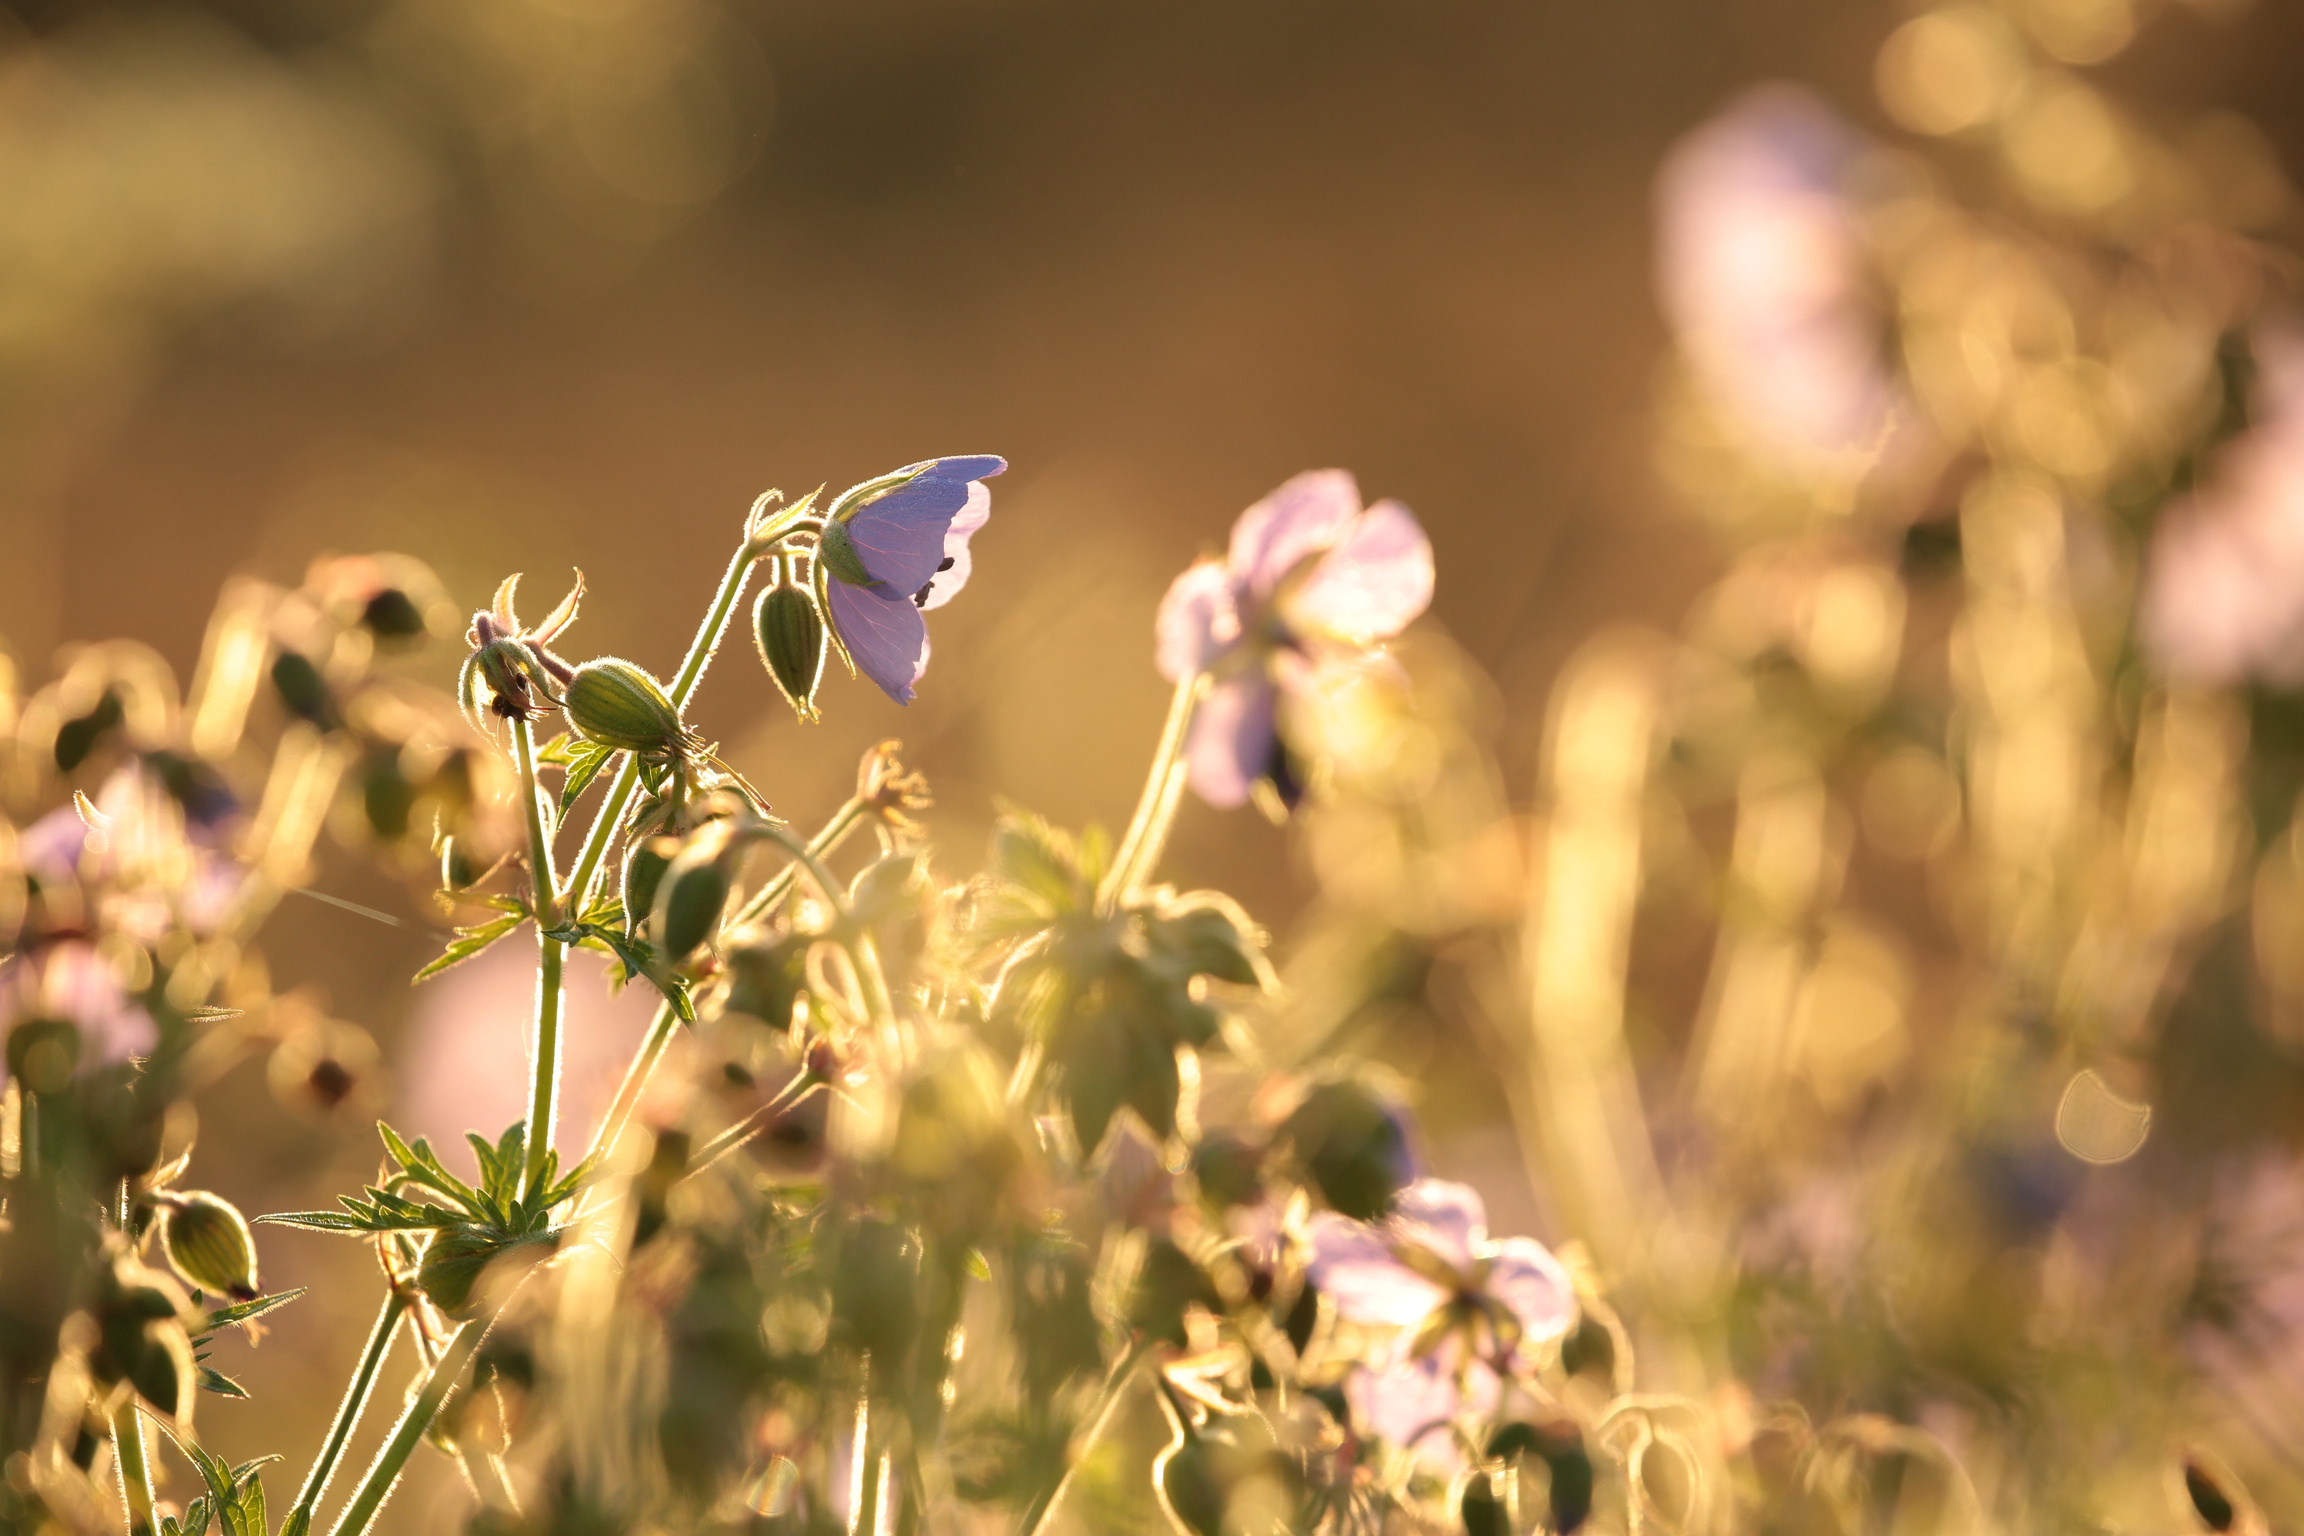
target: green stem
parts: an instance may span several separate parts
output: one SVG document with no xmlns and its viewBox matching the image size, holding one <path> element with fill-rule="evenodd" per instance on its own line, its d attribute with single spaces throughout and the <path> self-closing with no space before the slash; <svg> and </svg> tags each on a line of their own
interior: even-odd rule
<svg viewBox="0 0 2304 1536">
<path fill-rule="evenodd" d="M 1207 673 L 1192 673 L 1179 681 L 1137 808 L 1097 895 L 1100 909 L 1111 911 L 1157 867 L 1172 827 L 1185 778 L 1183 750 L 1194 714 L 1206 687 Z"/>
<path fill-rule="evenodd" d="M 126 1506 L 130 1536 L 151 1536 L 155 1529 L 154 1498 L 147 1442 L 136 1400 L 132 1395 L 112 1416 L 116 1456 Z"/>
<path fill-rule="evenodd" d="M 783 530 L 773 523 L 758 533 L 749 533 L 726 570 L 681 666 L 666 689 L 672 702 L 683 714 L 721 642 L 756 560 Z M 580 914 L 591 904 L 594 885 L 638 783 L 638 765 L 628 753 L 620 763 L 581 848 L 566 887 L 570 911 Z"/>
<path fill-rule="evenodd" d="M 402 1469 L 457 1383 L 488 1328 L 484 1320 L 464 1323 L 429 1371 L 334 1528 L 334 1536 L 362 1536 L 390 1494 Z"/>
<path fill-rule="evenodd" d="M 530 1046 L 529 1110 L 526 1122 L 525 1182 L 529 1189 L 540 1187 L 545 1179 L 546 1160 L 552 1148 L 558 1109 L 565 944 L 547 933 L 558 924 L 552 841 L 537 780 L 533 730 L 526 719 L 512 721 L 512 731 L 527 809 L 530 856 L 539 940 L 538 988 Z"/>
<path fill-rule="evenodd" d="M 1148 1351 L 1147 1343 L 1138 1342 L 1131 1347 L 1114 1366 L 1101 1390 L 1099 1403 L 1077 1453 L 1071 1457 L 1061 1478 L 1051 1487 L 1043 1491 L 1028 1508 L 1018 1528 L 1022 1536 L 1040 1536 L 1086 1457 L 1103 1435 L 1138 1365 Z"/>
<path fill-rule="evenodd" d="M 594 1137 L 588 1156 L 601 1158 L 614 1147 L 678 1027 L 679 1017 L 669 1004 L 661 1004 L 656 1013 Z M 807 845 L 810 856 L 819 861 L 833 853 L 864 818 L 865 803 L 852 797 Z M 795 863 L 778 872 L 744 903 L 733 922 L 738 926 L 762 917 L 791 889 L 800 867 Z"/>
<path fill-rule="evenodd" d="M 525 1187 L 532 1191 L 542 1188 L 546 1180 L 546 1167 L 556 1133 L 560 1072 L 565 953 L 563 942 L 540 934 L 536 1009 L 530 1056 L 531 1076 L 528 1117 L 526 1127 Z"/>
<path fill-rule="evenodd" d="M 852 916 L 845 892 L 836 878 L 832 876 L 813 849 L 812 843 L 803 843 L 782 827 L 766 825 L 755 828 L 755 835 L 782 848 L 791 855 L 798 866 L 806 871 L 815 882 L 840 923 L 846 925 Z"/>
<path fill-rule="evenodd" d="M 326 1437 L 283 1526 L 281 1536 L 302 1536 L 311 1526 L 319 1502 L 373 1393 L 399 1321 L 409 1305 L 408 1297 L 395 1286 L 387 1294 Z"/>
</svg>

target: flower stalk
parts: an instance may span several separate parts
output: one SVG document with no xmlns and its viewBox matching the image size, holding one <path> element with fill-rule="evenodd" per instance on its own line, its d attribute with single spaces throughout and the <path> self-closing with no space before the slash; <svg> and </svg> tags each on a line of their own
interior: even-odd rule
<svg viewBox="0 0 2304 1536">
<path fill-rule="evenodd" d="M 389 1495 L 407 1461 L 455 1387 L 487 1330 L 488 1320 L 480 1318 L 462 1325 L 432 1365 L 334 1529 L 333 1536 L 363 1536 Z"/>
<path fill-rule="evenodd" d="M 400 1319 L 409 1306 L 408 1296 L 399 1286 L 390 1287 L 359 1358 L 344 1398 L 282 1528 L 281 1536 L 303 1536 L 312 1525 L 319 1502 L 376 1387 Z"/>
<path fill-rule="evenodd" d="M 111 1416 L 119 1474 L 128 1516 L 127 1528 L 131 1536 L 151 1536 L 155 1530 L 154 1495 L 146 1435 L 135 1397 L 131 1395 Z"/>
<path fill-rule="evenodd" d="M 1207 674 L 1195 671 L 1178 682 L 1139 802 L 1097 896 L 1100 908 L 1109 911 L 1140 887 L 1157 867 L 1171 831 L 1185 781 L 1186 767 L 1183 750 L 1194 714 L 1207 688 Z"/>
<path fill-rule="evenodd" d="M 525 805 L 539 947 L 538 983 L 530 1052 L 530 1083 L 526 1146 L 526 1177 L 530 1186 L 541 1185 L 556 1126 L 560 1065 L 565 944 L 548 933 L 559 924 L 552 842 L 537 778 L 533 727 L 522 717 L 511 722 Z"/>
</svg>

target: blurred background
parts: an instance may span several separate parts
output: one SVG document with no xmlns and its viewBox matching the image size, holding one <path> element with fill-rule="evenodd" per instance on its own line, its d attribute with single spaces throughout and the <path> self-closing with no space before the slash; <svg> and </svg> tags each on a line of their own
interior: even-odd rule
<svg viewBox="0 0 2304 1536">
<path fill-rule="evenodd" d="M 910 709 L 835 676 L 820 727 L 796 724 L 737 637 L 705 688 L 697 721 L 794 821 L 811 825 L 845 796 L 862 747 L 898 735 L 935 786 L 947 863 L 967 872 L 1000 796 L 1066 823 L 1125 820 L 1166 699 L 1151 663 L 1151 617 L 1168 580 L 1286 475 L 1333 463 L 1416 510 L 1437 549 L 1435 619 L 1480 673 L 1461 714 L 1495 748 L 1509 804 L 1533 804 L 1554 678 L 1585 636 L 1621 622 L 1673 627 L 1729 560 L 1699 458 L 1657 447 L 1673 394 L 1654 214 L 1659 170 L 1675 143 L 1757 81 L 1793 80 L 1884 143 L 1947 111 L 1882 44 L 1917 12 L 1880 0 L 1272 0 L 1127 6 L 1033 0 L 14 0 L 0 18 L 0 634 L 31 680 L 61 644 L 132 635 L 190 675 L 219 585 L 237 572 L 293 583 L 318 553 L 400 548 L 433 564 L 462 610 L 519 570 L 539 610 L 580 566 L 591 588 L 565 650 L 673 667 L 755 494 L 845 484 L 934 453 L 1006 454 L 971 589 L 934 624 L 935 663 Z M 2232 154 L 2273 179 L 2253 226 L 2293 237 L 2276 169 L 2304 167 L 2304 7 L 2285 0 L 2110 7 L 2140 34 L 2090 43 L 2090 5 L 2041 3 L 2055 52 L 2148 125 L 2251 121 Z M 313 884 L 403 924 L 292 900 L 268 930 L 273 985 L 374 1034 L 382 1104 L 421 1027 L 405 977 L 433 951 L 437 913 L 355 857 L 326 853 Z M 292 1121 L 271 1113 L 260 1061 L 209 1090 L 200 1179 L 253 1211 L 307 1205 L 362 1175 L 375 1153 L 363 1119 Z M 1526 1186 L 1501 1097 L 1440 1011 L 1394 1054 L 1450 1112 L 1437 1159 L 1486 1187 L 1499 1231 L 1556 1230 L 1557 1216 Z M 1189 808 L 1169 866 L 1180 881 L 1227 887 L 1283 936 L 1314 887 L 1285 830 Z M 327 1398 L 340 1380 L 370 1294 L 355 1284 L 284 1312 L 254 1407 L 203 1405 L 210 1443 L 247 1455 L 236 1418 Z M 518 1113 L 519 1043 L 454 1038 L 459 1089 L 504 1089 L 490 1126 Z M 359 1267 L 320 1238 L 266 1236 L 273 1288 Z M 1703 948 L 1647 956 L 1665 1009 L 1703 990 Z M 450 1478 L 433 1465 L 392 1513 L 422 1530 Z M 447 643 L 424 663 L 445 686 L 460 655 Z"/>
</svg>

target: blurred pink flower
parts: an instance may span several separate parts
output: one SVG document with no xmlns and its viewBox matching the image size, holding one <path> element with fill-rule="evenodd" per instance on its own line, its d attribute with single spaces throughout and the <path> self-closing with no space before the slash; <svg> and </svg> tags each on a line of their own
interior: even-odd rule
<svg viewBox="0 0 2304 1536">
<path fill-rule="evenodd" d="M 129 995 L 113 966 L 90 943 L 68 939 L 0 960 L 0 1039 L 18 1024 L 39 1020 L 71 1023 L 79 1034 L 78 1069 L 124 1061 L 150 1053 L 157 1043 L 157 1029 L 149 1013 Z M 7 1079 L 6 1061 L 0 1058 L 0 1083 Z"/>
<path fill-rule="evenodd" d="M 2292 1152 L 2269 1153 L 2224 1182 L 2211 1200 L 2189 1310 L 2194 1321 L 2186 1340 L 2189 1353 L 2221 1390 L 2219 1396 L 2277 1445 L 2295 1445 L 2304 1437 L 2304 1170 Z"/>
<path fill-rule="evenodd" d="M 1560 1339 L 1579 1316 L 1572 1279 L 1542 1244 L 1524 1237 L 1489 1240 L 1481 1197 L 1466 1185 L 1423 1178 L 1399 1193 L 1392 1217 L 1370 1225 L 1325 1212 L 1311 1218 L 1309 1277 L 1347 1322 L 1398 1330 L 1385 1347 L 1346 1381 L 1346 1395 L 1362 1425 L 1394 1444 L 1410 1448 L 1437 1471 L 1452 1472 L 1461 1455 L 1448 1429 L 1461 1412 L 1492 1412 L 1502 1390 L 1495 1366 L 1510 1366 L 1521 1346 Z M 1475 1350 L 1475 1331 L 1483 1322 L 1496 1347 L 1491 1354 Z"/>
<path fill-rule="evenodd" d="M 1206 671 L 1214 680 L 1193 721 L 1186 749 L 1188 781 L 1203 800 L 1223 808 L 1241 805 L 1259 779 L 1272 779 L 1287 801 L 1294 791 L 1281 751 L 1276 713 L 1283 693 L 1319 687 L 1322 671 L 1399 633 L 1430 604 L 1434 577 L 1431 545 L 1409 509 L 1388 499 L 1363 510 L 1355 480 L 1347 471 L 1329 469 L 1300 474 L 1243 513 L 1233 530 L 1226 560 L 1201 560 L 1178 577 L 1162 602 L 1155 631 L 1159 672 L 1173 682 Z"/>
<path fill-rule="evenodd" d="M 1879 447 L 1890 426 L 1895 393 L 1882 352 L 1882 318 L 1866 287 L 1862 247 L 1845 188 L 1863 142 L 1826 104 L 1802 88 L 1778 84 L 1752 89 L 1681 141 L 1667 160 L 1657 182 L 1658 278 L 1663 306 L 1698 377 L 1741 421 L 1762 449 L 1798 467 Z"/>
<path fill-rule="evenodd" d="M 237 820 L 230 805 L 205 807 L 204 819 L 191 822 L 158 774 L 133 761 L 110 774 L 91 799 L 99 825 L 92 828 L 74 804 L 62 805 L 36 820 L 22 832 L 18 850 L 25 869 L 45 883 L 79 883 L 96 902 L 100 923 L 152 945 L 177 921 L 196 934 L 208 933 L 223 916 L 243 877 L 242 867 L 214 845 L 224 842 Z"/>
<path fill-rule="evenodd" d="M 2226 448 L 2209 483 L 2168 509 L 2151 546 L 2139 616 L 2145 650 L 2172 676 L 2195 683 L 2228 684 L 2249 676 L 2288 686 L 2304 681 L 2304 331 L 2273 328 L 2253 338 L 2258 375 L 2251 407 L 2255 425 Z"/>
<path fill-rule="evenodd" d="M 532 937 L 517 934 L 423 985 L 399 1074 L 401 1090 L 391 1123 L 406 1136 L 427 1135 L 451 1166 L 470 1162 L 461 1133 L 472 1128 L 492 1139 L 527 1113 L 528 1036 L 536 992 L 536 946 Z M 564 988 L 562 1092 L 556 1143 L 564 1162 L 581 1155 L 655 1011 L 656 993 L 643 982 L 609 993 L 606 960 L 590 950 L 572 949 L 567 954 Z"/>
</svg>

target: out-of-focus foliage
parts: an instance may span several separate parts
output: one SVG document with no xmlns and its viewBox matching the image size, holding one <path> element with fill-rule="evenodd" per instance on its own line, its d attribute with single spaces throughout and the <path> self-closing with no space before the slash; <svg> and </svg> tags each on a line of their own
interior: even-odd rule
<svg viewBox="0 0 2304 1536">
<path fill-rule="evenodd" d="M 378 1179 L 331 1210 L 270 1214 L 261 1243 L 354 1240 L 377 1256 L 383 1298 L 358 1375 L 281 1529 L 308 1530 L 401 1334 L 420 1358 L 407 1406 L 333 1527 L 364 1531 L 423 1442 L 456 1459 L 483 1531 L 1916 1532 L 2274 1530 L 2304 1517 L 2304 970 L 2293 957 L 2304 916 L 2304 395 L 2286 184 L 2245 122 L 2148 122 L 2094 83 L 2150 19 L 2122 0 L 1957 1 L 1904 20 L 1878 60 L 1891 144 L 1792 86 L 1756 89 L 1680 144 L 1657 179 L 1659 290 L 1678 343 L 1661 410 L 1658 463 L 1725 554 L 1681 628 L 1597 635 L 1560 672 L 1531 797 L 1505 781 L 1485 681 L 1420 615 L 1433 565 L 1415 518 L 1332 471 L 1290 480 L 1170 591 L 1157 648 L 1177 697 L 1134 821 L 1118 837 L 1008 812 L 981 863 L 931 841 L 928 786 L 883 745 L 832 818 L 803 836 L 688 723 L 689 704 L 758 569 L 760 655 L 805 721 L 836 654 L 901 702 L 929 664 L 923 612 L 960 590 L 999 459 L 929 460 L 830 501 L 760 499 L 689 655 L 672 674 L 568 651 L 578 594 L 524 628 L 505 582 L 452 698 L 405 682 L 393 651 L 455 626 L 424 568 L 397 557 L 322 561 L 299 589 L 228 590 L 189 693 L 132 642 L 84 649 L 39 691 L 5 693 L 6 1185 L 0 1517 L 29 1529 L 269 1530 L 260 1475 L 198 1448 L 196 1390 L 244 1395 L 210 1347 L 275 1304 L 238 1212 L 194 1189 L 189 1089 L 260 1046 L 281 1097 L 315 1114 L 367 1103 L 374 1047 L 269 986 L 251 941 L 326 829 L 432 884 L 459 927 L 431 969 L 536 954 L 528 1118 L 469 1136 L 473 1174 L 386 1126 Z M 345 265 L 462 163 L 524 260 L 605 260 L 726 184 L 763 98 L 742 36 L 710 6 L 433 8 L 410 0 L 330 38 L 370 72 L 349 90 L 187 32 L 155 85 L 120 38 L 63 31 L 13 52 L 5 110 L 50 114 L 24 205 L 67 220 L 81 163 L 175 92 L 263 150 L 231 216 L 163 187 L 143 266 L 50 276 L 0 338 L 29 358 L 71 327 L 137 328 Z M 1404 1035 L 1447 1026 L 1500 1093 L 1557 1248 L 1490 1232 L 1483 1198 L 1423 1166 L 1450 1105 L 1383 1069 Z M 1184 788 L 1292 820 L 1318 895 L 1278 954 L 1239 903 L 1156 875 Z M 564 964 L 581 947 L 660 1006 L 585 1155 L 560 1162 Z M 183 1510 L 155 1503 L 160 1425 L 206 1490 Z M 316 188 L 311 160 L 374 153 L 368 173 Z M 432 123 L 426 154 L 370 125 Z"/>
</svg>

